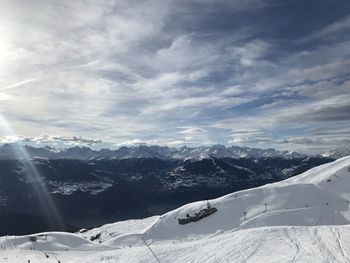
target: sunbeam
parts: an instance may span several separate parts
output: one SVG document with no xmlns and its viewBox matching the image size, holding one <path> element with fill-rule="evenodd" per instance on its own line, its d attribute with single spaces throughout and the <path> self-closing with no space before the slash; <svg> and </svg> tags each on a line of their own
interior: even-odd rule
<svg viewBox="0 0 350 263">
<path fill-rule="evenodd" d="M 49 220 L 51 220 L 50 224 L 61 230 L 65 229 L 64 228 L 64 224 L 60 213 L 43 181 L 39 171 L 38 170 L 33 161 L 29 156 L 25 148 L 21 143 L 15 143 L 11 145 L 19 161 L 22 164 L 25 174 L 32 179 L 31 181 L 36 195 L 38 198 L 39 204 L 45 215 Z M 8 123 L 4 117 L 0 113 L 0 132 L 6 135 L 13 135 L 15 134 Z"/>
</svg>

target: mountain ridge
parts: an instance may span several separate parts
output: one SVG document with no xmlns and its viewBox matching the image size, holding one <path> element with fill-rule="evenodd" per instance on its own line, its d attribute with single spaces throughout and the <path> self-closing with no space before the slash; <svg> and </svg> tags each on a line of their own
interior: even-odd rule
<svg viewBox="0 0 350 263">
<path fill-rule="evenodd" d="M 94 150 L 90 148 L 77 146 L 70 148 L 57 149 L 48 146 L 42 147 L 35 147 L 27 145 L 9 144 L 4 144 L 0 146 L 0 159 L 17 159 L 28 158 L 67 159 L 90 160 L 140 158 L 178 159 L 182 160 L 191 159 L 200 159 L 212 157 L 223 158 L 264 158 L 279 157 L 287 159 L 302 158 L 309 156 L 320 156 L 316 155 L 306 154 L 293 151 L 281 151 L 271 148 L 266 149 L 232 146 L 217 145 L 192 147 L 183 146 L 179 148 L 174 147 L 151 145 L 128 146 L 123 146 L 115 150 L 106 148 L 98 150 Z M 26 155 L 25 157 L 17 152 L 25 150 Z"/>
</svg>

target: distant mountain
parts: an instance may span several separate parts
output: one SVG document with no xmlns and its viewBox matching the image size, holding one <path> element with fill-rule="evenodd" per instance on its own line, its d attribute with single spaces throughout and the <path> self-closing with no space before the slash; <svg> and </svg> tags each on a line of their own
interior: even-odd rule
<svg viewBox="0 0 350 263">
<path fill-rule="evenodd" d="M 350 154 L 350 148 L 338 148 L 329 151 L 323 154 L 322 155 L 322 156 L 330 158 L 337 159 L 342 157 L 349 156 Z"/>
<path fill-rule="evenodd" d="M 66 149 L 57 149 L 49 147 L 38 148 L 30 146 L 20 146 L 16 144 L 5 144 L 0 147 L 0 159 L 4 160 L 23 159 L 27 157 L 31 158 L 62 159 L 91 160 L 116 159 L 145 158 L 170 159 L 184 160 L 189 159 L 203 159 L 211 157 L 220 158 L 232 158 L 236 159 L 241 158 L 253 158 L 257 159 L 262 158 L 275 158 L 277 157 L 286 159 L 303 158 L 308 155 L 292 151 L 280 151 L 273 149 L 261 149 L 235 146 L 225 147 L 224 145 L 220 145 L 193 147 L 184 146 L 180 148 L 161 146 L 149 146 L 145 145 L 126 147 L 127 146 L 121 147 L 115 150 L 107 149 L 95 150 L 85 147 L 80 147 L 78 146 Z"/>
</svg>

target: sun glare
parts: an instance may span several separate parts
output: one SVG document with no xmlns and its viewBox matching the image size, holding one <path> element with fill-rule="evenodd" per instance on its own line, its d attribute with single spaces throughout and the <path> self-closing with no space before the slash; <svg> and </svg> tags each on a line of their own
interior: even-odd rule
<svg viewBox="0 0 350 263">
<path fill-rule="evenodd" d="M 19 143 L 15 143 L 11 145 L 15 153 L 17 158 L 21 164 L 23 169 L 28 177 L 32 179 L 34 189 L 38 198 L 41 207 L 47 218 L 47 219 L 51 220 L 50 224 L 63 230 L 64 226 L 62 219 L 57 207 L 54 202 L 49 192 L 41 178 L 42 178 L 33 160 L 29 156 L 24 146 Z M 10 126 L 4 117 L 0 113 L 0 134 L 8 136 L 11 135 L 15 136 L 15 133 Z"/>
</svg>

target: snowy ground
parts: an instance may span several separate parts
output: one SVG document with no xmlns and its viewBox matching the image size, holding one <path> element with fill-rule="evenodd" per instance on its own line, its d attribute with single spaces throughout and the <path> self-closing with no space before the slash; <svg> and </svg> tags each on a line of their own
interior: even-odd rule
<svg viewBox="0 0 350 263">
<path fill-rule="evenodd" d="M 199 221 L 183 225 L 178 224 L 177 219 L 192 215 L 207 205 L 206 201 L 191 203 L 163 215 L 142 220 L 131 220 L 107 225 L 80 234 L 56 233 L 48 233 L 38 236 L 36 241 L 30 240 L 30 236 L 0 238 L 1 251 L 0 262 L 59 262 L 84 262 L 88 263 L 109 262 L 157 262 L 153 251 L 161 262 L 350 262 L 350 246 L 350 224 L 350 211 L 349 207 L 350 193 L 350 157 L 345 157 L 334 162 L 314 168 L 300 175 L 281 182 L 234 193 L 214 200 L 210 200 L 210 204 L 218 209 L 217 212 Z M 101 234 L 94 242 L 89 242 L 90 238 Z M 145 241 L 149 245 L 152 251 L 147 247 Z"/>
<path fill-rule="evenodd" d="M 311 262 L 350 262 L 350 247 L 347 245 L 350 241 L 350 226 L 323 226 L 321 227 L 277 227 L 261 228 L 238 231 L 227 233 L 217 233 L 215 236 L 185 241 L 178 240 L 151 245 L 153 250 L 161 262 L 199 262 Z M 86 262 L 104 262 L 108 263 L 117 262 L 157 262 L 148 249 L 141 245 L 122 249 L 118 251 L 108 252 L 101 255 L 97 254 L 90 257 L 86 258 Z"/>
<path fill-rule="evenodd" d="M 176 240 L 154 244 L 150 244 L 152 249 L 161 262 L 173 263 L 194 262 L 350 262 L 350 247 L 346 244 L 350 244 L 350 226 L 290 227 L 267 227 L 222 233 L 191 240 Z M 152 263 L 157 261 L 145 245 L 141 243 L 136 246 L 114 249 L 96 244 L 90 246 L 82 245 L 80 240 L 79 247 L 69 247 L 67 252 L 60 242 L 54 242 L 51 247 L 41 247 L 34 251 L 20 246 L 2 252 L 0 262 L 27 262 L 28 258 L 32 262 L 48 263 L 57 262 L 82 262 L 91 263 L 102 262 L 106 263 L 123 262 L 147 262 Z M 47 259 L 45 253 L 50 256 Z"/>
<path fill-rule="evenodd" d="M 148 227 L 159 218 L 159 216 L 151 217 L 139 220 L 129 220 L 107 224 L 97 228 L 86 231 L 82 231 L 82 233 L 78 233 L 78 235 L 90 240 L 90 238 L 100 234 L 100 237 L 95 240 L 105 243 L 119 236 L 132 233 L 142 233 L 144 229 Z"/>
</svg>

